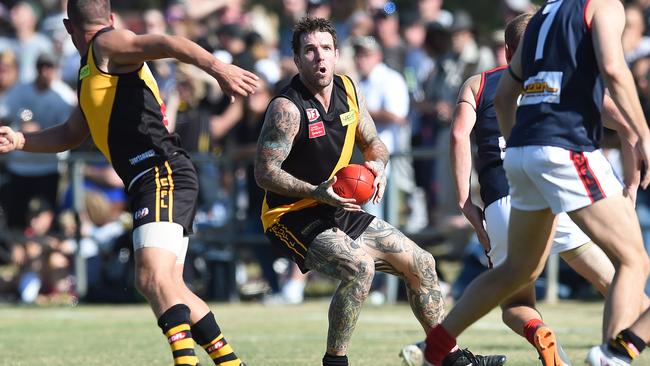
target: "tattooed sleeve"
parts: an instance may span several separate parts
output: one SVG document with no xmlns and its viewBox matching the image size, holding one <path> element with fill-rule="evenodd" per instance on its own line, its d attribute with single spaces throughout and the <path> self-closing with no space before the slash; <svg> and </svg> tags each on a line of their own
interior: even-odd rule
<svg viewBox="0 0 650 366">
<path fill-rule="evenodd" d="M 281 168 L 283 163 L 290 153 L 294 139 L 300 128 L 300 112 L 294 103 L 285 98 L 276 98 L 271 102 L 266 113 L 264 123 L 258 140 L 255 163 L 255 179 L 261 188 L 287 196 L 296 197 L 307 197 L 314 191 L 315 186 L 294 177 Z"/>
</svg>

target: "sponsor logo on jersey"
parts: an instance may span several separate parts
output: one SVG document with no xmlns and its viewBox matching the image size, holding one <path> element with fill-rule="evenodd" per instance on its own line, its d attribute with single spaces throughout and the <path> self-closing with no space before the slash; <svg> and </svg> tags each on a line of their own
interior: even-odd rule
<svg viewBox="0 0 650 366">
<path fill-rule="evenodd" d="M 135 157 L 129 158 L 129 161 L 131 165 L 135 165 L 147 159 L 155 156 L 155 153 L 153 149 L 149 149 L 151 150 L 148 150 L 143 153 L 136 155 Z"/>
<path fill-rule="evenodd" d="M 316 121 L 320 116 L 320 115 L 317 109 L 311 108 L 307 108 L 306 111 L 307 116 L 310 123 L 311 122 Z"/>
<path fill-rule="evenodd" d="M 544 103 L 559 103 L 560 100 L 563 72 L 540 72 L 536 75 L 530 77 L 525 81 L 519 105 L 530 105 Z"/>
<path fill-rule="evenodd" d="M 340 118 L 342 126 L 346 126 L 355 122 L 357 116 L 356 111 L 351 111 L 347 112 L 340 115 Z"/>
<path fill-rule="evenodd" d="M 145 207 L 137 210 L 134 214 L 134 220 L 139 220 L 143 218 L 149 214 L 149 211 L 147 207 Z"/>
<path fill-rule="evenodd" d="M 324 124 L 321 120 L 321 122 L 313 123 L 308 125 L 309 133 L 309 138 L 311 139 L 319 137 L 326 135 L 325 128 L 324 129 Z"/>
</svg>

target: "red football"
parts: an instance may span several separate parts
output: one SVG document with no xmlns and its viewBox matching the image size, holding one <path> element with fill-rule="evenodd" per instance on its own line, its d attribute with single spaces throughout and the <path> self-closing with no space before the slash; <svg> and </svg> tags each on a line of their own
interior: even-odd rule
<svg viewBox="0 0 650 366">
<path fill-rule="evenodd" d="M 363 204 L 373 197 L 374 193 L 374 189 L 373 185 L 375 177 L 373 173 L 369 169 L 362 165 L 356 164 L 351 164 L 342 168 L 336 173 L 337 180 L 333 186 L 333 190 L 340 196 L 346 198 L 355 198 L 358 204 Z"/>
</svg>

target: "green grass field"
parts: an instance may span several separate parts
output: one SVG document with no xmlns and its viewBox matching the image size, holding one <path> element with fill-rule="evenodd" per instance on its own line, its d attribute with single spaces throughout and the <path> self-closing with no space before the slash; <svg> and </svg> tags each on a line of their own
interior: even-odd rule
<svg viewBox="0 0 650 366">
<path fill-rule="evenodd" d="M 121 366 L 158 365 L 171 366 L 172 362 L 168 348 L 151 312 L 145 305 L 129 306 L 80 306 L 73 308 L 45 308 L 0 306 L 0 365 L 25 366 L 117 365 Z M 327 321 L 327 301 L 315 301 L 297 306 L 264 306 L 256 304 L 213 304 L 211 307 L 227 337 L 239 355 L 251 366 L 268 366 L 319 365 L 324 349 Z M 423 334 L 406 305 L 376 307 L 365 306 L 351 345 L 350 356 L 351 365 L 396 366 L 401 364 L 397 355 L 402 345 L 423 338 Z M 540 307 L 547 323 L 555 328 L 566 351 L 576 365 L 582 365 L 588 347 L 599 343 L 602 303 L 565 302 L 557 305 L 544 305 Z M 461 346 L 468 347 L 477 353 L 504 353 L 509 357 L 508 365 L 540 365 L 535 353 L 525 340 L 515 335 L 501 323 L 499 313 L 495 311 L 468 330 L 460 339 Z M 635 365 L 650 365 L 650 357 L 646 353 Z M 202 363 L 206 366 L 210 364 L 201 350 Z"/>
</svg>

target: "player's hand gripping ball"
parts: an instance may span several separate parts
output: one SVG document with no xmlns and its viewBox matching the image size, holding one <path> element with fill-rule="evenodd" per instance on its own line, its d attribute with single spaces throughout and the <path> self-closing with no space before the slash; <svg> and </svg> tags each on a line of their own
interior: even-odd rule
<svg viewBox="0 0 650 366">
<path fill-rule="evenodd" d="M 356 203 L 360 205 L 365 203 L 374 196 L 375 190 L 373 185 L 375 177 L 373 173 L 363 165 L 351 164 L 341 169 L 336 173 L 337 181 L 333 184 L 333 189 L 335 193 L 344 198 L 352 198 L 356 199 Z"/>
</svg>

